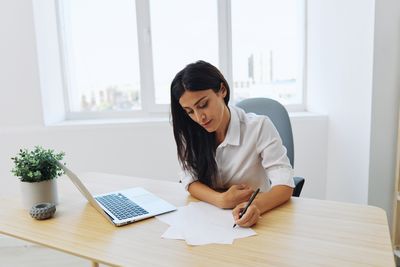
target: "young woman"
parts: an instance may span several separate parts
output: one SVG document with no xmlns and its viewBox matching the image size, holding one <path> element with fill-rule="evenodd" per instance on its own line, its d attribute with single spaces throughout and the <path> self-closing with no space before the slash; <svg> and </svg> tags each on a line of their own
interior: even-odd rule
<svg viewBox="0 0 400 267">
<path fill-rule="evenodd" d="M 171 85 L 171 109 L 174 135 L 177 146 L 178 158 L 183 170 L 181 180 L 186 189 L 192 195 L 198 199 L 212 204 L 221 208 L 233 208 L 235 223 L 243 227 L 250 227 L 258 221 L 260 215 L 289 200 L 292 194 L 294 185 L 293 178 L 293 171 L 281 140 L 277 131 L 268 117 L 245 113 L 242 109 L 228 105 L 230 94 L 229 86 L 222 74 L 215 66 L 203 61 L 198 61 L 188 65 L 176 75 Z M 261 191 L 240 220 L 239 214 L 246 204 L 252 194 L 259 187 Z"/>
</svg>

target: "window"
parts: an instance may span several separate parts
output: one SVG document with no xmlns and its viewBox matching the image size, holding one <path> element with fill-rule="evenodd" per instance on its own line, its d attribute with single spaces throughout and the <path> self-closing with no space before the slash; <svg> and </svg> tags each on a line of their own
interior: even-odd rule
<svg viewBox="0 0 400 267">
<path fill-rule="evenodd" d="M 150 6 L 152 37 L 153 59 L 155 90 L 155 102 L 158 104 L 169 104 L 170 100 L 169 87 L 173 78 L 177 72 L 189 63 L 202 59 L 215 65 L 218 66 L 218 34 L 217 5 L 215 0 L 154 0 L 150 0 Z"/>
<path fill-rule="evenodd" d="M 303 17 L 300 1 L 286 0 L 252 0 L 246 1 L 232 0 L 232 56 L 234 99 L 238 101 L 250 97 L 267 97 L 275 99 L 286 105 L 302 104 L 302 50 L 302 28 L 305 24 L 301 22 Z"/>
<path fill-rule="evenodd" d="M 205 60 L 219 67 L 231 86 L 233 102 L 249 97 L 265 96 L 276 99 L 287 105 L 302 105 L 303 97 L 303 87 L 302 83 L 304 51 L 303 47 L 304 33 L 304 0 L 284 0 L 280 1 L 266 0 L 251 0 L 247 1 L 233 0 L 118 0 L 58 0 L 57 5 L 59 34 L 66 101 L 67 118 L 98 118 L 118 116 L 152 116 L 168 111 L 169 97 L 169 86 L 175 74 L 187 64 L 200 59 Z"/>
<path fill-rule="evenodd" d="M 70 112 L 120 110 L 133 110 L 141 108 L 140 95 L 141 90 L 140 83 L 138 45 L 136 26 L 135 3 L 129 0 L 109 1 L 85 0 L 69 0 L 60 2 L 60 13 L 64 52 L 66 83 L 68 90 L 68 102 Z"/>
</svg>

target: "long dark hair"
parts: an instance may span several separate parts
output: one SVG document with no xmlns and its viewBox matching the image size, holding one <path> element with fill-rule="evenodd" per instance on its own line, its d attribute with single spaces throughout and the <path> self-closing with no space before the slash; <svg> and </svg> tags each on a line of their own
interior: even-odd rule
<svg viewBox="0 0 400 267">
<path fill-rule="evenodd" d="M 219 70 L 209 63 L 200 60 L 194 63 L 189 64 L 176 75 L 171 84 L 171 110 L 174 136 L 177 146 L 177 151 L 179 162 L 184 169 L 201 182 L 211 187 L 215 187 L 215 181 L 218 176 L 218 169 L 215 158 L 216 146 L 216 137 L 214 132 L 210 133 L 190 118 L 186 111 L 180 105 L 179 100 L 185 91 L 196 91 L 212 89 L 216 93 L 220 91 L 222 83 L 226 89 L 227 93 L 224 99 L 225 104 L 228 105 L 230 94 L 229 86 L 226 80 Z"/>
</svg>

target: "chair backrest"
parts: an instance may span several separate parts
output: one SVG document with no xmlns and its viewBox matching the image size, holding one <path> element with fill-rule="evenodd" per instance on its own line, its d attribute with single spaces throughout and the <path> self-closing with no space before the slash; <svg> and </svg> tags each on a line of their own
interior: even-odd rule
<svg viewBox="0 0 400 267">
<path fill-rule="evenodd" d="M 277 129 L 279 133 L 283 143 L 287 150 L 287 155 L 293 168 L 294 166 L 294 152 L 293 137 L 291 125 L 288 113 L 284 106 L 277 101 L 267 98 L 250 98 L 240 101 L 236 106 L 240 107 L 247 113 L 251 112 L 260 115 L 265 115 L 269 117 Z"/>
</svg>

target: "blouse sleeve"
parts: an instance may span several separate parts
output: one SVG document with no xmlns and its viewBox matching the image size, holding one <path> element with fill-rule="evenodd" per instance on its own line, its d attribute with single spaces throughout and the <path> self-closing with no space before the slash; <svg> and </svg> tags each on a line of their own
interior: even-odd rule
<svg viewBox="0 0 400 267">
<path fill-rule="evenodd" d="M 293 174 L 293 170 L 289 160 L 287 156 L 287 152 L 285 147 L 283 146 L 282 141 L 277 130 L 269 118 L 265 117 L 260 129 L 257 141 L 257 152 L 261 155 L 262 161 L 262 165 L 264 168 L 267 176 L 271 183 L 271 187 L 278 185 L 286 185 L 294 188 Z"/>
<path fill-rule="evenodd" d="M 183 170 L 182 169 L 179 173 L 179 176 L 180 182 L 186 191 L 187 191 L 190 184 L 198 180 L 194 178 L 193 178 L 191 174 Z"/>
</svg>

